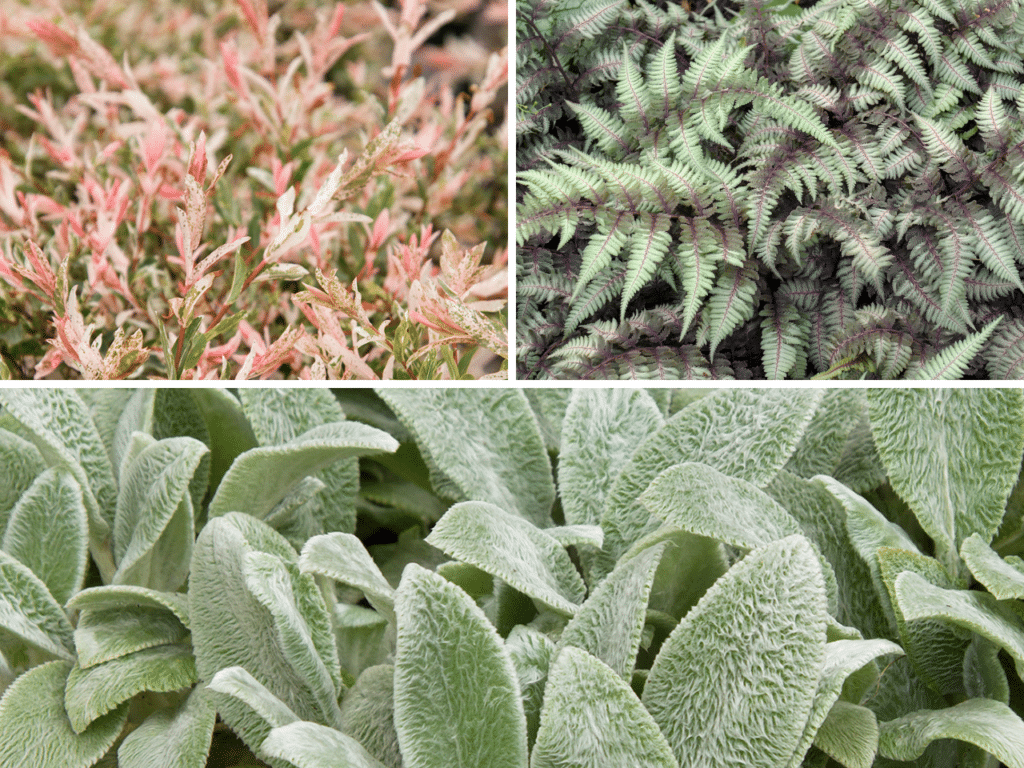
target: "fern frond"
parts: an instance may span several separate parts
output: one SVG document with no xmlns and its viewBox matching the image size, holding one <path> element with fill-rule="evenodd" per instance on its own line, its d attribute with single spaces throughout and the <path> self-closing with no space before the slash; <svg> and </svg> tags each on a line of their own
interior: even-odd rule
<svg viewBox="0 0 1024 768">
<path fill-rule="evenodd" d="M 806 346 L 807 324 L 795 306 L 778 301 L 770 301 L 761 312 L 762 322 L 762 331 L 761 346 L 763 355 L 762 360 L 765 378 L 773 380 L 780 380 L 786 378 L 796 366 L 799 353 Z"/>
<path fill-rule="evenodd" d="M 978 84 L 962 59 L 955 51 L 947 47 L 940 53 L 936 66 L 937 72 L 942 81 L 963 91 L 981 95 L 981 90 Z"/>
<path fill-rule="evenodd" d="M 976 257 L 996 276 L 1009 281 L 1024 292 L 1024 286 L 1012 252 L 1009 245 L 1009 235 L 1005 218 L 1001 221 L 996 219 L 991 212 L 976 205 L 969 204 L 960 206 L 961 213 L 968 223 L 971 243 Z"/>
<path fill-rule="evenodd" d="M 903 80 L 892 66 L 880 60 L 876 60 L 859 68 L 855 75 L 857 81 L 869 87 L 886 94 L 894 101 L 902 111 L 906 108 L 905 94 L 906 86 Z"/>
<path fill-rule="evenodd" d="M 581 290 L 577 289 L 571 301 L 572 307 L 565 322 L 563 335 L 567 337 L 576 331 L 580 324 L 613 302 L 618 295 L 626 273 L 622 268 L 606 270 L 594 276 L 592 280 Z"/>
<path fill-rule="evenodd" d="M 971 175 L 972 169 L 967 160 L 969 151 L 960 138 L 951 130 L 944 125 L 919 115 L 914 115 L 921 133 L 921 139 L 929 155 L 943 167 L 960 178 L 966 178 Z"/>
<path fill-rule="evenodd" d="M 614 217 L 599 221 L 597 230 L 591 237 L 583 251 L 580 271 L 575 288 L 572 292 L 571 301 L 575 301 L 580 292 L 596 274 L 606 269 L 622 250 L 627 241 L 631 226 L 627 225 L 628 214 L 618 213 Z"/>
<path fill-rule="evenodd" d="M 560 35 L 558 45 L 563 44 L 566 39 L 593 39 L 603 33 L 619 16 L 620 8 L 625 4 L 625 0 L 584 0 L 580 2 L 560 2 L 555 4 L 552 16 Z"/>
<path fill-rule="evenodd" d="M 753 317 L 757 290 L 757 273 L 756 262 L 750 260 L 744 267 L 724 266 L 720 272 L 715 285 L 702 311 L 702 323 L 705 327 L 712 359 L 719 344 L 739 326 Z"/>
<path fill-rule="evenodd" d="M 1007 147 L 1010 134 L 1010 128 L 1009 119 L 1001 98 L 997 94 L 994 88 L 990 87 L 976 106 L 975 119 L 979 131 L 987 146 L 998 151 L 1002 151 Z"/>
<path fill-rule="evenodd" d="M 914 378 L 920 379 L 943 380 L 955 380 L 961 378 L 972 360 L 976 357 L 989 337 L 1001 321 L 1001 316 L 981 330 L 966 337 L 941 351 L 940 353 L 926 361 L 919 369 L 914 372 Z"/>
<path fill-rule="evenodd" d="M 629 301 L 636 295 L 640 288 L 653 274 L 668 251 L 671 241 L 669 230 L 671 219 L 665 215 L 652 214 L 644 212 L 639 214 L 631 237 L 630 250 L 620 308 L 620 318 L 624 319 Z"/>
<path fill-rule="evenodd" d="M 682 228 L 680 242 L 675 251 L 682 277 L 682 302 L 681 307 L 683 314 L 681 340 L 689 329 L 713 284 L 721 254 L 715 253 L 710 224 L 705 218 L 685 219 Z"/>
<path fill-rule="evenodd" d="M 569 102 L 567 105 L 572 111 L 580 122 L 587 137 L 595 143 L 600 149 L 614 157 L 619 158 L 625 157 L 631 150 L 629 139 L 630 133 L 625 124 L 618 117 L 595 105 L 585 105 Z"/>
<path fill-rule="evenodd" d="M 983 352 L 987 370 L 991 379 L 996 380 L 1019 380 L 1024 379 L 1024 320 L 1018 319 L 1012 319 L 1002 325 L 992 337 L 990 342 Z"/>
<path fill-rule="evenodd" d="M 620 111 L 626 121 L 642 126 L 644 134 L 650 131 L 650 125 L 648 114 L 651 110 L 650 95 L 639 70 L 629 54 L 627 45 L 624 41 L 622 45 L 623 51 L 622 60 L 616 92 L 619 103 Z"/>
</svg>

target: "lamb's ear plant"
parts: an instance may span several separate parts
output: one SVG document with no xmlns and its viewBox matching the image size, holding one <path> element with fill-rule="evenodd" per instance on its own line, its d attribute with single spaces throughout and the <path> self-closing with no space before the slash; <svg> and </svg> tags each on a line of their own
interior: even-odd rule
<svg viewBox="0 0 1024 768">
<path fill-rule="evenodd" d="M 1024 768 L 1024 602 L 1023 392 L 1016 390 L 581 390 L 528 395 L 514 390 L 153 390 L 21 391 L 0 389 L 0 443 L 6 480 L 0 501 L 0 766 L 194 766 L 261 761 L 276 768 L 558 768 L 750 766 L 758 768 L 948 766 Z"/>
</svg>

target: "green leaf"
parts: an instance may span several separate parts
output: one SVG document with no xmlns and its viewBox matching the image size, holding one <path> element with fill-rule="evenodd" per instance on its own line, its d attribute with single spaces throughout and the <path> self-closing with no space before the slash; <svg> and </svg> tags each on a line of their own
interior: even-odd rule
<svg viewBox="0 0 1024 768">
<path fill-rule="evenodd" d="M 3 537 L 2 549 L 19 560 L 44 582 L 56 601 L 63 605 L 82 586 L 88 561 L 88 515 L 83 501 L 81 489 L 71 474 L 65 470 L 54 468 L 40 474 L 12 509 L 6 532 Z"/>
<path fill-rule="evenodd" d="M 190 648 L 184 645 L 164 645 L 147 649 L 84 669 L 75 664 L 68 675 L 64 699 L 64 704 L 73 729 L 81 734 L 91 723 L 142 691 L 169 692 L 189 687 L 197 681 L 195 661 Z"/>
<path fill-rule="evenodd" d="M 810 713 L 799 742 L 789 763 L 792 768 L 798 767 L 812 742 L 816 743 L 820 730 L 825 727 L 831 712 L 839 702 L 847 680 L 853 675 L 879 657 L 885 655 L 903 655 L 903 648 L 887 640 L 868 640 L 838 640 L 826 644 L 824 659 Z"/>
<path fill-rule="evenodd" d="M 961 543 L 973 533 L 979 533 L 988 544 L 1001 522 L 1007 499 L 1017 479 L 1024 450 L 1024 393 L 1016 389 L 969 389 L 959 390 L 927 389 L 876 389 L 868 392 L 874 438 L 894 490 L 908 503 L 921 525 L 936 544 L 936 556 L 953 575 L 960 572 L 957 554 Z"/>
<path fill-rule="evenodd" d="M 436 525 L 426 541 L 452 557 L 480 568 L 563 615 L 573 616 L 586 595 L 586 587 L 566 551 L 557 541 L 526 520 L 485 502 L 465 502 L 452 506 Z"/>
<path fill-rule="evenodd" d="M 825 651 L 827 609 L 824 580 L 814 550 L 803 537 L 793 535 L 752 552 L 715 583 L 668 637 L 651 669 L 642 700 L 672 747 L 681 767 L 714 765 L 779 766 L 790 761 L 810 715 Z"/>
<path fill-rule="evenodd" d="M 1018 676 L 1024 676 L 1024 620 L 1007 605 L 998 601 L 987 593 L 965 590 L 942 589 L 931 584 L 916 573 L 905 572 L 896 577 L 895 584 L 896 599 L 905 619 L 909 622 L 922 619 L 938 619 L 977 633 L 1006 650 L 1015 663 Z"/>
<path fill-rule="evenodd" d="M 662 426 L 664 420 L 652 397 L 646 391 L 635 389 L 573 389 L 567 408 L 562 429 L 562 445 L 558 465 L 558 486 L 566 521 L 570 524 L 596 524 L 600 522 L 606 499 L 620 471 L 643 440 Z"/>
<path fill-rule="evenodd" d="M 186 628 L 190 626 L 187 594 L 160 592 L 146 588 L 129 585 L 108 585 L 86 589 L 77 593 L 67 604 L 67 609 L 83 611 L 93 609 L 97 610 L 113 608 L 122 610 L 138 606 L 157 609 L 162 608 L 174 614 Z"/>
<path fill-rule="evenodd" d="M 965 539 L 961 547 L 961 557 L 977 580 L 996 598 L 1001 600 L 1024 599 L 1024 564 L 1019 557 L 1013 556 L 1003 559 L 993 550 L 979 534 L 974 534 Z"/>
<path fill-rule="evenodd" d="M 202 679 L 209 680 L 221 669 L 240 665 L 302 720 L 319 721 L 326 715 L 300 672 L 293 667 L 287 652 L 282 646 L 274 616 L 249 590 L 245 570 L 247 555 L 253 552 L 264 552 L 278 557 L 297 571 L 297 554 L 279 534 L 254 517 L 240 513 L 230 513 L 208 522 L 196 542 L 191 567 L 189 595 L 193 642 L 198 669 Z M 251 708 L 235 706 L 219 709 L 222 716 L 251 749 L 257 750 L 269 731 L 269 724 L 253 715 Z"/>
<path fill-rule="evenodd" d="M 216 710 L 205 686 L 197 686 L 182 702 L 172 708 L 159 710 L 153 713 L 125 738 L 117 752 L 118 768 L 205 768 L 216 718 Z"/>
<path fill-rule="evenodd" d="M 559 654 L 549 676 L 540 725 L 530 764 L 531 768 L 602 768 L 613 765 L 628 765 L 632 768 L 674 768 L 678 765 L 664 736 L 628 684 L 614 671 L 586 652 L 573 647 L 566 647 Z"/>
<path fill-rule="evenodd" d="M 389 768 L 402 768 L 402 758 L 394 723 L 394 667 L 390 665 L 381 665 L 367 668 L 359 677 L 342 702 L 342 730 L 357 741 L 375 758 Z"/>
<path fill-rule="evenodd" d="M 359 539 L 352 534 L 332 533 L 310 538 L 303 547 L 299 562 L 300 569 L 305 573 L 312 573 L 324 576 L 362 591 L 371 605 L 389 621 L 394 623 L 394 591 Z"/>
<path fill-rule="evenodd" d="M 867 409 L 866 397 L 862 391 L 848 389 L 833 388 L 825 390 L 821 403 L 805 433 L 786 466 L 787 470 L 801 477 L 809 478 L 820 474 L 834 476 L 843 456 L 843 451 L 852 432 Z"/>
<path fill-rule="evenodd" d="M 526 625 L 519 624 L 513 628 L 506 639 L 505 646 L 515 667 L 520 689 L 520 694 L 526 719 L 528 744 L 532 751 L 540 721 L 540 717 L 550 665 L 557 652 L 557 645 L 546 635 Z"/>
<path fill-rule="evenodd" d="M 311 576 L 304 574 L 294 574 L 279 557 L 263 552 L 255 551 L 245 555 L 242 567 L 248 589 L 273 617 L 278 643 L 290 665 L 300 673 L 306 686 L 314 695 L 327 722 L 340 724 L 340 711 L 336 702 L 342 689 L 340 668 L 325 606 Z"/>
<path fill-rule="evenodd" d="M 0 732 L 5 736 L 0 741 L 0 766 L 31 766 L 35 768 L 88 768 L 103 756 L 116 740 L 126 721 L 128 710 L 127 703 L 96 720 L 83 733 L 75 733 L 64 709 L 64 688 L 71 666 L 69 662 L 55 661 L 35 667 L 18 678 L 6 691 L 0 703 Z"/>
<path fill-rule="evenodd" d="M 527 748 L 525 719 L 514 667 L 496 631 L 473 601 L 463 591 L 440 577 L 413 564 L 407 567 L 396 597 L 398 628 L 394 689 L 395 723 L 405 768 L 526 768 Z"/>
<path fill-rule="evenodd" d="M 550 461 L 529 403 L 521 391 L 506 389 L 385 389 L 378 393 L 413 433 L 426 462 L 433 467 L 432 478 L 439 472 L 451 484 L 438 491 L 457 500 L 476 500 L 489 502 L 543 527 L 551 525 L 550 511 L 555 497 Z"/>
<path fill-rule="evenodd" d="M 32 443 L 5 429 L 0 429 L 0 494 L 0 534 L 6 529 L 10 511 L 23 494 L 31 485 L 37 476 L 47 468 L 40 452 Z"/>
<path fill-rule="evenodd" d="M 545 446 L 550 453 L 557 454 L 562 443 L 561 438 L 561 432 L 567 405 L 571 394 L 577 390 L 569 389 L 564 389 L 544 388 L 546 389 L 524 389 L 523 392 L 530 404 L 538 423 Z"/>
<path fill-rule="evenodd" d="M 599 525 L 571 525 L 569 526 L 557 526 L 545 529 L 544 532 L 564 547 L 590 547 L 599 550 L 603 544 L 603 531 Z"/>
<path fill-rule="evenodd" d="M 113 608 L 87 608 L 82 611 L 74 634 L 79 666 L 83 669 L 151 647 L 181 642 L 188 638 L 188 631 L 178 618 L 163 607 L 139 606 L 118 606 Z"/>
<path fill-rule="evenodd" d="M 831 710 L 815 736 L 814 745 L 847 768 L 869 768 L 873 765 L 877 750 L 879 737 L 878 723 L 874 713 L 868 708 L 838 700 Z"/>
<path fill-rule="evenodd" d="M 657 567 L 666 548 L 663 544 L 645 550 L 635 557 L 620 562 L 608 577 L 599 584 L 561 634 L 558 647 L 574 646 L 583 650 L 604 663 L 627 682 L 631 677 L 643 630 L 649 597 Z"/>
<path fill-rule="evenodd" d="M 605 532 L 605 549 L 614 561 L 635 541 L 655 528 L 638 498 L 659 473 L 676 464 L 687 461 L 704 463 L 723 473 L 748 481 L 759 487 L 766 485 L 789 459 L 803 435 L 823 394 L 821 390 L 769 389 L 723 390 L 695 401 L 676 414 L 642 443 L 622 470 L 611 491 L 602 521 Z"/>
<path fill-rule="evenodd" d="M 333 607 L 333 629 L 340 667 L 355 679 L 365 670 L 372 666 L 381 664 L 388 660 L 391 651 L 387 638 L 388 622 L 381 614 L 373 610 L 354 605 L 340 604 Z M 393 646 L 393 634 L 390 645 Z"/>
<path fill-rule="evenodd" d="M 895 760 L 907 761 L 917 759 L 931 742 L 941 739 L 955 739 L 975 745 L 987 751 L 1003 762 L 1009 768 L 1024 768 L 1024 722 L 1005 704 L 985 699 L 972 699 L 945 709 L 919 711 L 880 725 L 879 754 Z"/>
<path fill-rule="evenodd" d="M 51 595 L 44 584 L 31 570 L 7 553 L 0 551 L 0 630 L 5 630 L 24 641 L 61 659 L 72 660 L 74 647 L 72 635 L 73 630 L 64 612 Z"/>
<path fill-rule="evenodd" d="M 243 511 L 257 518 L 265 517 L 303 479 L 340 460 L 348 458 L 394 452 L 399 445 L 390 435 L 365 425 L 353 422 L 338 422 L 311 429 L 284 445 L 254 448 L 239 456 L 224 476 L 210 505 L 208 513 L 211 518 L 233 511 Z"/>
<path fill-rule="evenodd" d="M 285 725 L 298 720 L 297 716 L 279 699 L 242 667 L 230 667 L 221 670 L 209 681 L 208 688 L 220 702 L 216 708 L 222 715 L 233 711 L 232 721 L 237 721 L 243 707 L 250 718 L 254 716 L 271 728 Z M 227 701 L 233 701 L 235 706 L 226 706 Z"/>
<path fill-rule="evenodd" d="M 368 753 L 357 741 L 338 731 L 315 723 L 299 721 L 273 729 L 261 745 L 261 752 L 266 755 L 287 761 L 298 768 L 385 768 L 382 764 Z"/>
<path fill-rule="evenodd" d="M 242 406 L 261 445 L 281 445 L 293 440 L 313 428 L 345 420 L 345 414 L 338 401 L 329 390 L 309 388 L 272 389 L 266 388 L 248 388 L 238 391 Z M 318 511 L 325 530 L 354 532 L 356 519 L 355 500 L 359 492 L 359 474 L 358 459 L 354 457 L 339 461 L 315 474 L 326 486 L 319 496 Z"/>
<path fill-rule="evenodd" d="M 131 460 L 124 473 L 118 498 L 113 530 L 113 548 L 118 569 L 114 576 L 113 583 L 131 583 L 161 591 L 174 592 L 185 582 L 194 536 L 194 524 L 190 485 L 198 466 L 209 450 L 202 442 L 189 437 L 173 437 L 152 443 Z"/>
<path fill-rule="evenodd" d="M 211 459 L 209 485 L 211 489 L 216 489 L 235 458 L 248 450 L 257 446 L 257 441 L 237 399 L 224 388 L 190 389 L 205 421 L 210 437 Z"/>
</svg>

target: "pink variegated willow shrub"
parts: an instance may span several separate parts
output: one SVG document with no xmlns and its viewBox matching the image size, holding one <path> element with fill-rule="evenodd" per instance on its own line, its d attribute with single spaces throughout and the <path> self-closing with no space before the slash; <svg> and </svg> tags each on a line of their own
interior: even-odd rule
<svg viewBox="0 0 1024 768">
<path fill-rule="evenodd" d="M 409 0 L 328 5 L 306 0 L 267 6 L 266 0 L 238 0 L 235 4 L 157 1 L 4 3 L 0 13 L 0 372 L 9 377 L 225 379 L 445 379 L 507 376 L 507 123 L 504 106 L 507 83 L 507 3 L 487 0 Z"/>
</svg>

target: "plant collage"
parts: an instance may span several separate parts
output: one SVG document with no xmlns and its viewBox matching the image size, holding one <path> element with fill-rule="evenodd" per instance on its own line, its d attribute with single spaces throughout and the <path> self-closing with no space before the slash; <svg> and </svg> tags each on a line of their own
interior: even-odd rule
<svg viewBox="0 0 1024 768">
<path fill-rule="evenodd" d="M 1024 235 L 1024 0 L 517 0 L 513 13 L 505 0 L 0 0 L 0 768 L 1024 768 L 1024 386 Z"/>
</svg>

